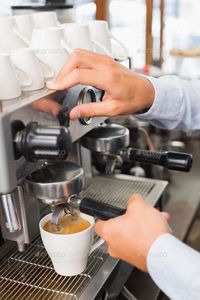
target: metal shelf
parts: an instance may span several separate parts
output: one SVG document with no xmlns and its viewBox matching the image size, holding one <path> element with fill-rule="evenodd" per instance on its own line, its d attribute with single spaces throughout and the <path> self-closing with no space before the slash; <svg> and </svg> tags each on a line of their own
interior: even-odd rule
<svg viewBox="0 0 200 300">
<path fill-rule="evenodd" d="M 26 106 L 30 104 L 35 101 L 40 99 L 51 95 L 55 93 L 57 91 L 53 90 L 50 90 L 46 87 L 44 87 L 44 88 L 37 91 L 29 92 L 23 92 L 21 96 L 13 99 L 7 100 L 0 100 L 0 114 L 3 113 L 3 114 L 10 113 L 18 109 Z"/>
<path fill-rule="evenodd" d="M 17 10 L 27 9 L 34 10 L 44 11 L 47 10 L 64 9 L 70 9 L 74 7 L 74 5 L 72 4 L 67 4 L 57 3 L 55 4 L 49 4 L 45 5 L 43 4 L 39 5 L 37 4 L 33 5 L 35 4 L 27 5 L 29 4 L 25 5 L 16 5 L 12 6 L 12 9 Z"/>
</svg>

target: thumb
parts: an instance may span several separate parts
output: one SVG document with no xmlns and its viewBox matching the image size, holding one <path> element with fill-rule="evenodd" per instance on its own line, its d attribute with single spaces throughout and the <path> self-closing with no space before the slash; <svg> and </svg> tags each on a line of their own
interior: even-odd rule
<svg viewBox="0 0 200 300">
<path fill-rule="evenodd" d="M 170 214 L 166 212 L 161 212 L 161 213 L 166 221 L 169 221 L 170 219 Z"/>
<path fill-rule="evenodd" d="M 106 235 L 105 231 L 105 227 L 107 223 L 106 221 L 98 220 L 96 224 L 95 225 L 95 230 L 96 234 L 100 236 L 101 238 L 105 239 L 105 235 Z"/>
<path fill-rule="evenodd" d="M 89 117 L 104 116 L 110 116 L 111 112 L 112 114 L 109 103 L 106 104 L 102 102 L 100 103 L 94 103 L 82 104 L 75 107 L 71 110 L 70 114 L 70 118 L 72 119 L 76 119 Z"/>
<path fill-rule="evenodd" d="M 136 209 L 136 210 L 146 208 L 144 207 L 149 206 L 142 196 L 143 195 L 138 194 L 134 194 L 130 196 L 128 200 L 127 212 L 130 213 L 128 212 L 132 213 L 132 211 Z"/>
</svg>

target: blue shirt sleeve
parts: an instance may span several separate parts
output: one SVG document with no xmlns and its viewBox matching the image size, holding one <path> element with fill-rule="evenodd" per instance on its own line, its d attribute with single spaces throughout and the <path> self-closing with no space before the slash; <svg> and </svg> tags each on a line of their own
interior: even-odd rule
<svg viewBox="0 0 200 300">
<path fill-rule="evenodd" d="M 177 239 L 173 236 L 169 234 L 164 234 L 157 238 L 154 242 L 151 247 L 148 253 L 147 262 L 147 267 L 149 272 L 151 276 L 154 281 L 159 287 L 170 299 L 175 300 L 200 300 L 200 254 Z"/>
<path fill-rule="evenodd" d="M 159 78 L 145 77 L 150 81 L 154 87 L 155 91 L 155 98 L 154 102 L 152 106 L 146 113 L 142 114 L 136 114 L 135 117 L 142 121 L 147 121 L 156 127 L 172 130 L 175 129 L 180 129 L 184 131 L 191 131 L 200 130 L 200 80 L 182 80 L 175 76 L 163 76 Z"/>
</svg>

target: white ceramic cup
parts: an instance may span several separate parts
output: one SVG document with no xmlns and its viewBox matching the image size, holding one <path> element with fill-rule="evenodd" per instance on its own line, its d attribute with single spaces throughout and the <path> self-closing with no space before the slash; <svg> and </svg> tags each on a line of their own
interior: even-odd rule
<svg viewBox="0 0 200 300">
<path fill-rule="evenodd" d="M 33 27 L 36 28 L 43 28 L 59 26 L 60 23 L 58 21 L 57 16 L 55 12 L 39 12 L 37 13 L 33 13 L 32 16 Z"/>
<path fill-rule="evenodd" d="M 34 50 L 29 48 L 21 48 L 11 52 L 11 58 L 13 62 L 16 67 L 24 72 L 30 79 L 30 84 L 26 86 L 22 86 L 22 90 L 25 91 L 33 91 L 38 90 L 44 87 L 44 76 L 38 59 L 37 58 Z"/>
<path fill-rule="evenodd" d="M 7 100 L 15 98 L 20 96 L 21 94 L 21 89 L 20 84 L 17 77 L 16 71 L 13 64 L 12 63 L 10 56 L 8 53 L 0 53 L 0 100 Z"/>
<path fill-rule="evenodd" d="M 95 50 L 95 46 L 100 47 L 103 52 L 104 50 L 104 46 L 101 46 L 97 41 L 97 44 L 95 40 L 91 38 L 88 24 L 68 23 L 60 26 L 63 28 L 64 36 L 64 40 L 63 47 L 67 49 L 70 53 L 77 48 L 80 48 L 88 50 L 93 51 Z"/>
<path fill-rule="evenodd" d="M 27 47 L 28 45 L 26 42 L 26 40 L 18 31 L 16 22 L 15 17 L 6 17 L 4 18 L 0 18 L 0 48 L 4 50 L 5 52 L 9 52 L 15 49 L 23 47 Z"/>
<path fill-rule="evenodd" d="M 50 233 L 44 230 L 43 227 L 46 222 L 50 220 L 52 214 L 47 215 L 40 221 L 39 226 L 42 240 L 45 248 L 53 264 L 54 269 L 59 275 L 68 276 L 74 276 L 82 273 L 86 269 L 88 257 L 91 253 L 104 243 L 104 240 L 100 239 L 93 245 L 93 238 L 95 221 L 93 217 L 82 213 L 81 212 L 80 216 L 89 221 L 91 226 L 85 230 L 77 233 L 63 235 Z"/>
<path fill-rule="evenodd" d="M 15 16 L 15 17 L 17 28 L 20 34 L 28 41 L 32 40 L 31 39 L 33 27 L 32 18 L 30 14 L 28 15 L 21 15 Z"/>
<path fill-rule="evenodd" d="M 40 61 L 44 63 L 47 67 L 45 71 L 44 69 L 45 77 L 49 79 L 45 81 L 51 80 L 57 75 L 62 68 L 63 66 L 69 58 L 69 52 L 63 47 L 62 42 L 64 38 L 62 28 L 56 27 L 51 27 L 47 28 L 39 28 L 33 29 L 33 32 L 31 42 L 31 46 L 36 52 L 36 54 Z"/>
<path fill-rule="evenodd" d="M 96 52 L 100 54 L 105 54 L 113 57 L 112 48 L 112 40 L 116 42 L 121 47 L 124 54 L 123 56 L 127 58 L 127 50 L 125 46 L 115 37 L 110 33 L 107 22 L 102 20 L 95 20 L 90 22 L 89 23 L 89 28 L 91 37 L 95 43 L 96 45 Z"/>
<path fill-rule="evenodd" d="M 93 51 L 94 50 L 92 40 L 91 42 L 90 36 L 89 29 L 88 25 L 79 24 L 75 23 L 70 23 L 65 25 L 61 27 L 63 27 L 64 36 L 65 44 L 69 51 L 72 52 L 74 49 L 79 48 L 80 48 Z"/>
</svg>

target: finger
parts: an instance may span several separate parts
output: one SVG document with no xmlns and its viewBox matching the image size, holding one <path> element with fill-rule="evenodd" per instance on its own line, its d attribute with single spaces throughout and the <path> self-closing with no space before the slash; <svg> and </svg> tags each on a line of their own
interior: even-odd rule
<svg viewBox="0 0 200 300">
<path fill-rule="evenodd" d="M 79 105 L 73 108 L 70 113 L 70 118 L 72 119 L 76 119 L 89 117 L 112 116 L 113 116 L 115 111 L 113 106 L 112 102 L 104 103 L 106 102 L 102 102 L 98 103 L 90 103 Z"/>
<path fill-rule="evenodd" d="M 128 214 L 132 215 L 133 211 L 141 211 L 143 212 L 147 207 L 148 209 L 149 205 L 140 194 L 134 194 L 128 199 L 127 214 L 130 215 Z"/>
<path fill-rule="evenodd" d="M 133 194 L 133 195 L 129 197 L 128 202 L 128 206 L 130 206 L 137 203 L 142 204 L 146 204 L 146 203 L 143 197 L 139 194 Z"/>
<path fill-rule="evenodd" d="M 85 69 L 75 69 L 72 71 L 66 76 L 59 80 L 54 81 L 47 84 L 48 88 L 57 90 L 61 90 L 69 88 L 79 84 L 94 86 L 97 88 L 102 89 L 104 89 L 104 82 L 101 77 L 99 73 L 97 71 Z"/>
<path fill-rule="evenodd" d="M 99 220 L 95 225 L 95 231 L 97 235 L 98 235 L 105 240 L 107 239 L 104 238 L 106 234 L 105 235 L 105 231 L 106 221 L 103 221 Z"/>
<path fill-rule="evenodd" d="M 161 213 L 166 221 L 169 221 L 170 219 L 170 214 L 166 212 L 161 212 Z"/>
<path fill-rule="evenodd" d="M 103 59 L 104 56 L 102 55 L 97 54 L 91 51 L 81 49 L 77 49 L 71 54 L 70 59 L 64 66 L 60 72 L 55 80 L 55 81 L 59 81 L 60 80 L 64 77 L 68 75 L 71 71 L 76 68 L 93 69 L 98 69 L 99 66 L 103 64 L 99 62 Z"/>
<path fill-rule="evenodd" d="M 113 249 L 114 248 L 110 247 L 107 243 L 108 249 L 108 254 L 112 257 L 117 259 L 121 259 L 120 258 Z"/>
<path fill-rule="evenodd" d="M 33 107 L 34 108 L 40 111 L 46 112 L 54 116 L 57 116 L 60 110 L 61 106 L 57 103 L 53 101 L 52 100 L 47 98 L 43 98 L 43 99 L 37 101 L 32 105 Z"/>
</svg>

